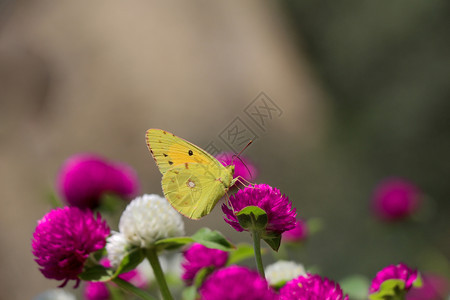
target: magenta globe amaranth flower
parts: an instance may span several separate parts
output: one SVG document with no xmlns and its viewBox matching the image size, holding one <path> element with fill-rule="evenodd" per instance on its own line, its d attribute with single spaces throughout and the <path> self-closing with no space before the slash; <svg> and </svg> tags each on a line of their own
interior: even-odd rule
<svg viewBox="0 0 450 300">
<path fill-rule="evenodd" d="M 107 286 L 106 287 L 106 283 L 102 282 L 87 282 L 84 289 L 84 298 L 87 300 L 109 300 L 111 296 Z"/>
<path fill-rule="evenodd" d="M 200 295 L 202 300 L 239 300 L 243 299 L 248 300 L 273 300 L 278 299 L 277 294 L 269 287 L 268 282 L 264 279 L 256 272 L 240 266 L 231 266 L 226 268 L 220 269 L 211 274 L 205 281 L 199 290 Z"/>
<path fill-rule="evenodd" d="M 182 279 L 191 285 L 198 271 L 204 268 L 208 267 L 219 268 L 223 267 L 226 263 L 228 258 L 228 252 L 217 249 L 211 249 L 197 243 L 195 243 L 188 249 L 183 253 L 184 259 L 182 266 L 184 271 L 182 275 Z"/>
<path fill-rule="evenodd" d="M 338 283 L 336 283 L 326 278 L 322 278 L 322 277 L 318 275 L 307 274 L 303 276 L 300 276 L 290 281 L 284 286 L 280 289 L 279 298 L 281 300 L 295 300 L 299 299 L 318 300 L 349 300 L 348 295 L 344 295 L 342 290 Z"/>
<path fill-rule="evenodd" d="M 215 156 L 216 159 L 221 162 L 224 166 L 228 166 L 232 164 L 235 166 L 235 169 L 233 178 L 241 177 L 248 181 L 252 181 L 257 177 L 258 173 L 257 169 L 253 163 L 250 160 L 243 156 L 236 157 L 235 153 L 229 152 L 224 152 Z"/>
<path fill-rule="evenodd" d="M 411 215 L 419 206 L 421 198 L 421 192 L 413 183 L 401 178 L 387 178 L 379 183 L 373 192 L 372 207 L 374 212 L 380 219 L 393 221 L 401 219 Z"/>
<path fill-rule="evenodd" d="M 32 251 L 36 258 L 35 260 L 41 268 L 40 269 L 44 276 L 51 279 L 64 280 L 61 286 L 63 286 L 70 280 L 77 280 L 76 287 L 79 283 L 78 275 L 82 272 L 84 264 L 90 253 L 94 252 L 103 248 L 106 243 L 106 238 L 109 234 L 110 230 L 106 222 L 101 219 L 100 214 L 94 216 L 90 210 L 84 211 L 76 207 L 66 207 L 52 210 L 39 221 L 34 233 L 32 243 Z"/>
<path fill-rule="evenodd" d="M 284 232 L 282 236 L 283 240 L 289 242 L 300 242 L 305 240 L 308 236 L 308 228 L 306 222 L 300 219 L 297 219 L 296 223 L 294 228 L 290 230 Z"/>
<path fill-rule="evenodd" d="M 239 223 L 236 214 L 244 208 L 250 206 L 256 206 L 264 210 L 268 218 L 266 232 L 271 232 L 280 234 L 295 227 L 296 217 L 296 212 L 295 208 L 292 208 L 292 204 L 289 200 L 287 196 L 281 194 L 279 190 L 266 184 L 257 184 L 259 185 L 249 186 L 242 190 L 240 190 L 234 195 L 230 196 L 231 209 L 225 204 L 222 205 L 222 209 L 225 214 L 225 221 L 238 231 L 243 231 L 244 229 Z"/>
<path fill-rule="evenodd" d="M 79 154 L 71 157 L 64 163 L 58 175 L 57 182 L 59 192 L 64 199 L 69 205 L 84 208 L 94 208 L 98 206 L 101 198 L 105 193 L 112 193 L 124 198 L 128 199 L 136 195 L 139 190 L 139 185 L 136 173 L 130 166 L 120 163 L 114 162 L 110 162 L 98 156 L 90 154 Z"/>
<path fill-rule="evenodd" d="M 375 278 L 372 281 L 371 285 L 369 289 L 369 294 L 371 294 L 379 292 L 380 288 L 385 281 L 389 280 L 399 280 L 402 286 L 398 286 L 402 291 L 406 291 L 410 290 L 415 282 L 418 278 L 418 274 L 417 270 L 413 270 L 404 264 L 401 263 L 396 265 L 390 265 L 386 267 L 377 273 Z"/>
</svg>

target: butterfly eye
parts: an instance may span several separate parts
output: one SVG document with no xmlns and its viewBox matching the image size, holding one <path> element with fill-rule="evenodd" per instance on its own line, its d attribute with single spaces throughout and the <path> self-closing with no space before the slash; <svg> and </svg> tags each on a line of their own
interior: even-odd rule
<svg viewBox="0 0 450 300">
<path fill-rule="evenodd" d="M 193 155 L 193 151 L 191 150 L 188 151 L 189 156 L 192 156 Z"/>
</svg>

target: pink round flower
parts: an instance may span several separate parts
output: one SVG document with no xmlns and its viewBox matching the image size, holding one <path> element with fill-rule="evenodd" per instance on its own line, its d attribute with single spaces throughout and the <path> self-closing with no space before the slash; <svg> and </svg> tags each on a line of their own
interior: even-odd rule
<svg viewBox="0 0 450 300">
<path fill-rule="evenodd" d="M 79 283 L 78 275 L 82 272 L 84 264 L 90 253 L 94 252 L 103 248 L 106 243 L 106 238 L 109 234 L 110 230 L 106 222 L 102 220 L 99 213 L 95 218 L 90 210 L 84 211 L 76 207 L 66 207 L 52 210 L 48 213 L 39 221 L 34 233 L 32 243 L 32 251 L 36 258 L 35 261 L 41 266 L 40 270 L 45 277 L 58 280 L 64 280 L 61 286 L 65 286 L 69 280 L 76 280 L 76 287 Z"/>
<path fill-rule="evenodd" d="M 445 295 L 446 297 L 450 291 L 450 281 L 446 278 L 438 275 L 430 274 L 422 274 L 422 281 L 423 283 L 421 287 L 413 287 L 408 293 L 406 297 L 407 300 L 421 300 L 425 299 L 430 300 L 438 300 L 445 299 Z"/>
<path fill-rule="evenodd" d="M 421 192 L 417 187 L 407 180 L 400 178 L 388 178 L 379 183 L 379 184 L 374 191 L 372 201 L 372 206 L 375 214 L 380 218 L 386 220 L 398 220 L 406 217 L 412 214 L 417 208 L 420 202 Z"/>
<path fill-rule="evenodd" d="M 405 285 L 404 290 L 410 290 L 413 284 L 418 277 L 418 271 L 410 269 L 407 265 L 401 263 L 397 265 L 390 265 L 378 272 L 376 276 L 372 281 L 369 291 L 370 294 L 378 292 L 381 285 L 384 281 L 391 279 L 398 279 L 404 281 Z"/>
<path fill-rule="evenodd" d="M 308 229 L 307 224 L 303 220 L 297 219 L 296 223 L 294 228 L 283 233 L 282 237 L 284 241 L 291 242 L 298 242 L 303 241 L 307 238 L 308 234 Z"/>
<path fill-rule="evenodd" d="M 89 154 L 79 154 L 71 157 L 65 161 L 58 175 L 57 182 L 59 192 L 64 199 L 69 205 L 84 208 L 93 208 L 97 207 L 102 196 L 106 193 L 112 193 L 124 198 L 128 199 L 134 196 L 138 193 L 139 187 L 138 179 L 136 173 L 130 166 L 120 163 L 110 162 L 98 156 Z"/>
<path fill-rule="evenodd" d="M 241 266 L 231 266 L 226 268 L 220 269 L 211 274 L 205 281 L 199 290 L 202 300 L 239 300 L 243 299 L 250 300 L 273 300 L 278 299 L 277 294 L 269 287 L 268 282 L 264 279 L 256 272 Z"/>
<path fill-rule="evenodd" d="M 182 267 L 184 271 L 181 278 L 189 284 L 191 284 L 197 273 L 201 269 L 207 267 L 221 268 L 226 264 L 228 257 L 228 252 L 217 249 L 211 249 L 197 243 L 195 243 L 187 250 L 183 254 L 184 258 L 184 262 L 182 263 Z"/>
<path fill-rule="evenodd" d="M 240 190 L 234 195 L 230 196 L 230 204 L 232 208 L 230 208 L 225 204 L 222 205 L 222 209 L 225 214 L 224 220 L 235 229 L 240 232 L 244 230 L 239 223 L 237 218 L 236 213 L 248 206 L 257 206 L 265 211 L 268 217 L 268 223 L 266 229 L 267 232 L 282 233 L 295 227 L 296 217 L 296 212 L 295 208 L 292 208 L 292 204 L 289 200 L 287 196 L 281 194 L 279 190 L 266 184 L 257 184 L 259 185 L 249 186 L 242 190 Z"/>
<path fill-rule="evenodd" d="M 85 286 L 84 293 L 84 298 L 88 300 L 109 300 L 111 295 L 106 285 L 106 283 L 102 282 L 87 282 Z"/>
<path fill-rule="evenodd" d="M 218 154 L 215 158 L 221 162 L 224 166 L 228 166 L 232 164 L 235 166 L 234 177 L 232 178 L 241 177 L 248 181 L 252 181 L 257 177 L 258 173 L 257 169 L 253 163 L 248 159 L 240 155 L 239 158 L 235 157 L 235 154 L 231 152 L 225 152 Z"/>
<path fill-rule="evenodd" d="M 295 300 L 299 299 L 318 300 L 328 299 L 337 300 L 349 300 L 348 295 L 344 295 L 342 290 L 338 283 L 336 283 L 326 278 L 322 278 L 322 277 L 318 275 L 306 274 L 306 275 L 298 277 L 290 281 L 283 286 L 280 290 L 280 300 Z"/>
</svg>

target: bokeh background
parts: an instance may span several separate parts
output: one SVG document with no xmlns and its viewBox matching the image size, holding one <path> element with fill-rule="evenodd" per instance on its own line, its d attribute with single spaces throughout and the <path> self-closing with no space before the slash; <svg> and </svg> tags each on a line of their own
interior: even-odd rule
<svg viewBox="0 0 450 300">
<path fill-rule="evenodd" d="M 450 196 L 450 42 L 448 34 L 450 2 L 437 0 L 357 1 L 189 1 L 83 1 L 66 2 L 44 1 L 0 1 L 0 227 L 0 290 L 2 299 L 28 299 L 59 283 L 43 278 L 31 256 L 31 237 L 37 222 L 50 208 L 48 201 L 59 167 L 68 156 L 81 152 L 92 152 L 132 165 L 139 174 L 143 193 L 161 193 L 160 175 L 145 145 L 144 133 L 149 128 L 163 128 L 204 147 L 211 141 L 226 149 L 218 136 L 236 117 L 240 117 L 259 137 L 246 153 L 260 169 L 259 181 L 278 187 L 289 196 L 302 218 L 320 218 L 325 226 L 300 251 L 291 251 L 291 257 L 309 267 L 318 268 L 323 274 L 337 281 L 357 273 L 371 279 L 383 266 L 401 261 L 423 270 L 449 276 Z M 382 223 L 372 216 L 369 203 L 374 186 L 387 176 L 401 176 L 412 181 L 428 196 L 414 220 L 391 224 Z M 262 131 L 243 111 L 262 90 L 282 111 L 281 116 L 272 116 Z M 205 225 L 219 230 L 235 241 L 250 241 L 250 236 L 235 233 L 222 219 L 219 208 L 214 213 L 197 222 L 185 220 L 188 234 Z"/>
</svg>

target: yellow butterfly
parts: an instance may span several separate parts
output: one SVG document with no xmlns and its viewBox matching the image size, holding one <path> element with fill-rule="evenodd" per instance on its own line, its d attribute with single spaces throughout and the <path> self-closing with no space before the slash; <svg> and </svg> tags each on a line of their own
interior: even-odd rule
<svg viewBox="0 0 450 300">
<path fill-rule="evenodd" d="M 216 159 L 204 150 L 185 140 L 174 135 L 166 131 L 158 129 L 149 129 L 146 133 L 146 137 L 147 145 L 162 175 L 162 187 L 165 197 L 176 210 L 186 217 L 193 219 L 199 219 L 210 213 L 218 201 L 228 190 L 234 184 L 237 179 L 233 179 L 234 171 L 234 165 L 224 166 Z"/>
</svg>

